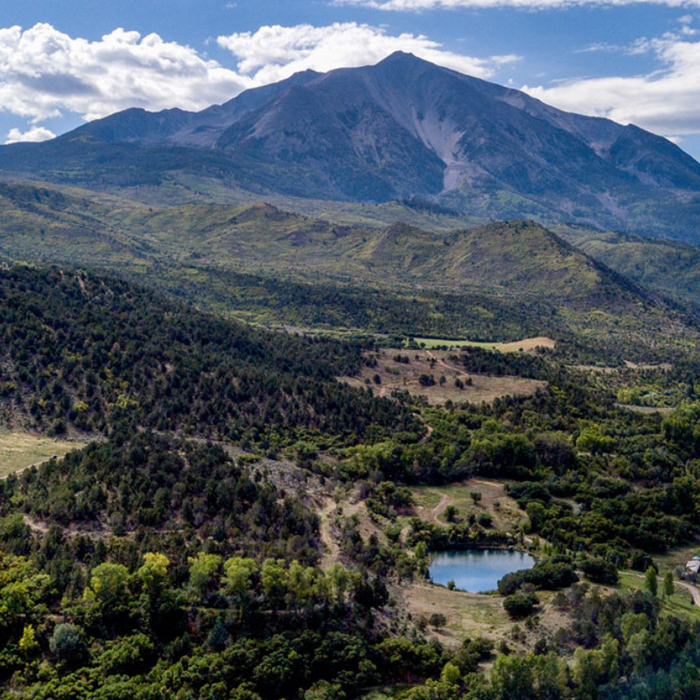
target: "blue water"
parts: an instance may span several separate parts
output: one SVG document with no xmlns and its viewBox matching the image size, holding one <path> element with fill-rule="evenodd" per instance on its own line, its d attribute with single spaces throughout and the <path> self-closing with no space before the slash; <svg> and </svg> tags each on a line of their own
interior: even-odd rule
<svg viewBox="0 0 700 700">
<path fill-rule="evenodd" d="M 437 584 L 447 585 L 450 580 L 454 581 L 457 589 L 473 592 L 485 592 L 497 589 L 497 583 L 504 575 L 519 570 L 532 568 L 536 562 L 532 556 L 524 552 L 503 550 L 488 549 L 486 550 L 474 550 L 442 552 L 433 555 L 429 569 L 429 574 L 432 581 Z"/>
</svg>

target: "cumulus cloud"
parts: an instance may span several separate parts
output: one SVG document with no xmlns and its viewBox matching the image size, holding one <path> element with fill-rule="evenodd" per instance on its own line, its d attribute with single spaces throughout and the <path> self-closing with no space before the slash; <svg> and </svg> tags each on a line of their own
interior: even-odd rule
<svg viewBox="0 0 700 700">
<path fill-rule="evenodd" d="M 164 40 L 156 34 L 142 36 L 137 32 L 117 29 L 96 41 L 73 37 L 43 22 L 25 30 L 18 26 L 0 29 L 0 109 L 28 119 L 34 128 L 44 120 L 66 113 L 78 114 L 88 121 L 130 107 L 140 107 L 155 111 L 175 107 L 194 111 L 231 99 L 245 89 L 276 81 L 306 68 L 324 71 L 339 67 L 373 63 L 400 49 L 413 52 L 427 59 L 460 71 L 488 78 L 501 66 L 515 60 L 515 56 L 499 56 L 482 59 L 460 55 L 443 49 L 441 45 L 421 35 L 405 34 L 391 36 L 380 28 L 350 23 L 319 27 L 301 25 L 288 27 L 266 26 L 253 33 L 238 33 L 217 38 L 218 44 L 232 53 L 238 61 L 237 71 L 203 56 L 192 47 Z M 20 129 L 13 129 L 8 138 L 12 140 L 48 138 L 48 129 L 33 128 L 23 134 Z"/>
<path fill-rule="evenodd" d="M 5 144 L 10 144 L 22 142 L 33 142 L 35 143 L 45 141 L 53 138 L 56 136 L 53 132 L 46 128 L 41 126 L 36 126 L 24 132 L 17 128 L 11 129 L 6 137 Z"/>
<path fill-rule="evenodd" d="M 251 84 L 249 80 L 211 60 L 206 60 L 190 47 L 165 41 L 155 33 L 143 37 L 138 33 L 118 29 L 96 41 L 74 38 L 47 24 L 38 24 L 26 31 L 18 26 L 0 29 L 0 108 L 37 122 L 67 111 L 80 114 L 89 120 L 129 107 L 138 106 L 155 110 L 174 107 L 199 109 L 235 95 Z"/>
<path fill-rule="evenodd" d="M 306 24 L 288 27 L 278 26 L 263 26 L 255 32 L 235 33 L 229 36 L 221 36 L 216 40 L 220 46 L 230 51 L 238 60 L 238 69 L 241 74 L 252 77 L 256 84 L 274 82 L 288 77 L 297 72 L 309 69 L 323 71 L 344 67 L 354 67 L 376 63 L 396 51 L 402 50 L 451 69 L 480 77 L 491 77 L 500 66 L 518 60 L 518 56 L 495 56 L 488 58 L 476 58 L 447 51 L 438 43 L 423 35 L 410 34 L 390 35 L 382 28 L 350 22 L 318 27 Z"/>
<path fill-rule="evenodd" d="M 700 133 L 700 42 L 688 40 L 684 34 L 668 34 L 663 37 L 646 41 L 646 45 L 661 63 L 662 69 L 651 73 L 628 77 L 609 77 L 575 80 L 559 83 L 553 86 L 524 86 L 524 90 L 533 96 L 564 110 L 610 118 L 621 123 L 633 123 L 656 133 L 664 135 L 677 135 Z"/>
<path fill-rule="evenodd" d="M 590 5 L 599 6 L 622 6 L 640 4 L 665 5 L 672 7 L 700 6 L 700 0 L 334 0 L 334 4 L 345 5 L 354 5 L 389 11 L 417 11 L 434 9 L 487 8 L 511 7 L 527 9 L 547 9 L 571 7 Z"/>
</svg>

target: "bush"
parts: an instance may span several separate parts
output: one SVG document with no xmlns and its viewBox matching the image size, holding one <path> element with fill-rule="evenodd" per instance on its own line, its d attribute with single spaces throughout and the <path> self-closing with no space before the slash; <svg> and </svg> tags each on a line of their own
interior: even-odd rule
<svg viewBox="0 0 700 700">
<path fill-rule="evenodd" d="M 619 578 L 617 568 L 612 564 L 601 558 L 593 558 L 587 560 L 582 564 L 581 568 L 586 578 L 595 583 L 606 585 L 617 585 Z"/>
<path fill-rule="evenodd" d="M 579 580 L 577 575 L 572 565 L 565 561 L 552 560 L 536 564 L 532 569 L 518 571 L 504 576 L 498 583 L 498 590 L 501 595 L 508 596 L 521 589 L 523 585 L 529 583 L 539 589 L 552 590 L 568 587 Z"/>
<path fill-rule="evenodd" d="M 435 379 L 433 375 L 421 374 L 419 377 L 419 383 L 424 387 L 429 387 L 435 385 Z"/>
<path fill-rule="evenodd" d="M 79 628 L 72 624 L 68 623 L 61 623 L 56 626 L 52 635 L 49 641 L 49 646 L 51 653 L 56 661 L 63 663 L 71 667 L 77 667 L 84 660 L 86 649 L 81 636 Z"/>
<path fill-rule="evenodd" d="M 428 622 L 432 627 L 439 628 L 444 627 L 446 623 L 446 619 L 444 615 L 440 613 L 432 613 L 429 618 Z"/>
<path fill-rule="evenodd" d="M 517 592 L 503 599 L 503 607 L 512 619 L 521 619 L 530 615 L 538 604 L 539 600 L 534 593 Z"/>
</svg>

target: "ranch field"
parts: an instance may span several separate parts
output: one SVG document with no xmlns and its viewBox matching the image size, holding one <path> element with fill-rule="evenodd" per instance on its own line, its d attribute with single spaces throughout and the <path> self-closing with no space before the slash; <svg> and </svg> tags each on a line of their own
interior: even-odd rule
<svg viewBox="0 0 700 700">
<path fill-rule="evenodd" d="M 12 432 L 0 431 L 0 478 L 4 478 L 15 472 L 50 459 L 54 455 L 61 458 L 71 451 L 81 446 L 79 443 L 67 441 L 57 440 L 28 433 L 16 431 Z"/>
<path fill-rule="evenodd" d="M 376 353 L 377 367 L 365 367 L 359 377 L 344 377 L 340 380 L 357 387 L 371 387 L 374 394 L 380 396 L 390 396 L 395 392 L 405 391 L 414 396 L 423 396 L 432 405 L 441 405 L 449 400 L 455 403 L 491 403 L 496 399 L 505 396 L 529 396 L 546 387 L 546 382 L 509 376 L 489 376 L 464 372 L 460 366 L 449 359 L 451 351 L 429 350 L 383 349 Z M 427 385 L 421 382 L 421 377 L 432 377 L 435 384 Z M 398 362 L 394 359 L 398 355 L 409 358 L 409 363 Z M 462 383 L 462 388 L 456 384 L 457 379 Z"/>
<path fill-rule="evenodd" d="M 546 337 L 535 337 L 506 343 L 500 342 L 484 342 L 465 340 L 442 339 L 432 338 L 414 338 L 415 342 L 426 349 L 433 349 L 447 346 L 450 347 L 475 347 L 502 352 L 531 352 L 538 348 L 554 349 L 556 345 L 555 341 Z"/>
</svg>

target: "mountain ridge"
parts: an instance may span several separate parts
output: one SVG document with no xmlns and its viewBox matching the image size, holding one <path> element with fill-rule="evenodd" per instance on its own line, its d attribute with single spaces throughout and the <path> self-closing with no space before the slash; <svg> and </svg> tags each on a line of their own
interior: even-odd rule
<svg viewBox="0 0 700 700">
<path fill-rule="evenodd" d="M 694 241 L 700 216 L 700 165 L 673 143 L 631 125 L 624 126 L 609 120 L 563 112 L 523 93 L 444 68 L 399 51 L 374 66 L 339 69 L 322 74 L 306 71 L 275 84 L 247 91 L 230 101 L 196 113 L 173 110 L 156 113 L 130 109 L 88 124 L 43 144 L 18 144 L 0 148 L 0 173 L 115 191 L 132 185 L 158 199 L 158 188 L 183 177 L 213 180 L 225 188 L 335 201 L 382 202 L 418 196 L 484 218 L 535 219 L 546 224 L 570 222 Z"/>
</svg>

